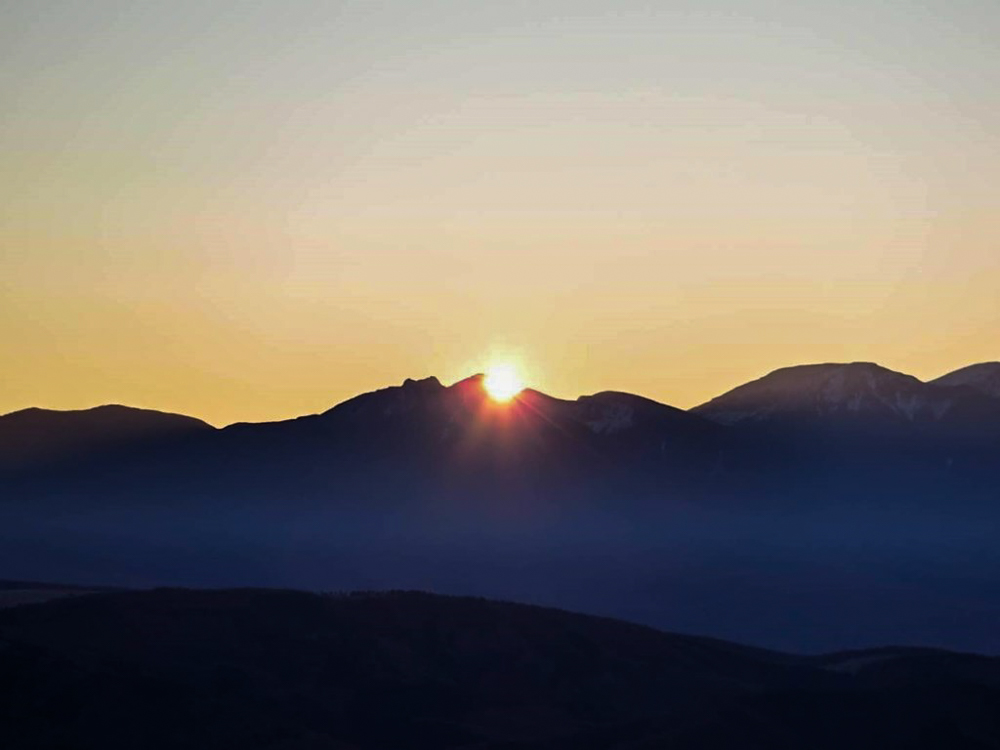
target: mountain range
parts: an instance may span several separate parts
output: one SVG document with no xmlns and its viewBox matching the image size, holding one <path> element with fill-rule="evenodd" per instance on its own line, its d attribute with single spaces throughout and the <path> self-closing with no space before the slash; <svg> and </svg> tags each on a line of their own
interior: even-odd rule
<svg viewBox="0 0 1000 750">
<path fill-rule="evenodd" d="M 987 650 L 1000 648 L 998 637 L 984 622 L 1000 613 L 1000 555 L 994 542 L 1000 523 L 1000 363 L 976 364 L 927 383 L 867 362 L 786 367 L 686 411 L 626 393 L 606 392 L 567 401 L 528 389 L 504 405 L 488 399 L 478 375 L 447 386 L 432 377 L 361 395 L 322 413 L 279 422 L 214 428 L 194 418 L 109 406 L 72 413 L 31 409 L 0 417 L 0 571 L 11 577 L 132 585 L 273 585 L 315 589 L 416 588 L 533 601 L 782 648 L 831 649 L 891 641 Z"/>
<path fill-rule="evenodd" d="M 481 385 L 481 374 L 445 387 L 434 376 L 358 396 L 323 413 L 282 422 L 258 424 L 239 423 L 218 430 L 197 418 L 114 405 L 71 412 L 31 408 L 0 416 L 0 467 L 8 474 L 97 458 L 103 453 L 119 451 L 131 454 L 214 433 L 219 441 L 252 433 L 285 437 L 296 431 L 330 436 L 339 429 L 349 441 L 374 437 L 383 447 L 391 443 L 396 429 L 436 429 L 431 439 L 438 442 L 471 440 L 473 431 L 484 440 L 545 440 L 546 429 L 604 449 L 613 446 L 641 452 L 657 449 L 656 439 L 710 437 L 714 429 L 708 422 L 726 427 L 749 425 L 882 435 L 887 429 L 901 436 L 939 432 L 943 438 L 994 438 L 1000 434 L 1000 361 L 969 366 L 928 382 L 869 363 L 849 363 L 786 367 L 733 389 L 687 412 L 628 393 L 604 392 L 568 401 L 526 388 L 510 406 L 491 403 Z"/>
</svg>

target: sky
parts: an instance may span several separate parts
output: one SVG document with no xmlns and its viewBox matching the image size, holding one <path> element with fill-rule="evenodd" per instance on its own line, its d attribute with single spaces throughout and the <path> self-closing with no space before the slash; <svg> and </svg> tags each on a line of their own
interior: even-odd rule
<svg viewBox="0 0 1000 750">
<path fill-rule="evenodd" d="M 687 408 L 780 366 L 811 362 L 871 360 L 925 379 L 1000 354 L 1000 7 L 994 0 L 653 2 L 483 1 L 84 2 L 0 0 L 0 413 L 30 406 L 73 409 L 114 402 L 193 414 L 216 424 L 277 419 L 323 410 L 355 394 L 433 374 L 448 383 L 501 361 L 515 362 L 529 385 L 560 397 L 621 389 Z"/>
</svg>

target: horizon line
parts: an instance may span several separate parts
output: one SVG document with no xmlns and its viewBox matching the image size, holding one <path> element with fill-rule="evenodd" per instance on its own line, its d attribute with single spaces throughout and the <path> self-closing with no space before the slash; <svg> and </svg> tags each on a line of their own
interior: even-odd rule
<svg viewBox="0 0 1000 750">
<path fill-rule="evenodd" d="M 477 372 L 457 379 L 446 384 L 436 374 L 417 377 L 410 376 L 395 384 L 382 386 L 359 392 L 318 411 L 295 414 L 282 418 L 258 420 L 237 420 L 222 424 L 213 422 L 204 417 L 172 409 L 118 402 L 108 402 L 73 408 L 53 408 L 33 404 L 0 414 L 0 419 L 32 410 L 66 413 L 81 412 L 113 407 L 152 412 L 166 415 L 195 419 L 217 430 L 239 425 L 272 424 L 318 415 L 361 396 L 404 386 L 409 382 L 423 382 L 434 379 L 445 390 L 465 381 L 483 377 L 484 372 Z M 926 380 L 903 371 L 894 369 L 869 360 L 855 360 L 840 362 L 810 362 L 784 366 L 769 370 L 763 374 L 743 381 L 697 404 L 685 408 L 638 393 L 611 388 L 580 394 L 574 397 L 555 396 L 526 384 L 523 390 L 532 391 L 557 400 L 571 402 L 605 393 L 620 393 L 634 396 L 685 412 L 690 412 L 736 389 L 784 370 L 815 367 L 839 367 L 859 365 L 869 365 L 899 375 L 911 377 L 923 384 L 930 384 L 942 378 L 969 368 L 986 365 L 1000 365 L 1000 360 L 987 360 L 966 364 Z"/>
</svg>

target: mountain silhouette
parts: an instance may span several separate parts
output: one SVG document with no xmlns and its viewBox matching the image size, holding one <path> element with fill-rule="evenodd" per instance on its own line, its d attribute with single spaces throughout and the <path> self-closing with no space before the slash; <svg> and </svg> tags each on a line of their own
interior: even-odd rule
<svg viewBox="0 0 1000 750">
<path fill-rule="evenodd" d="M 255 748 L 368 750 L 468 748 L 542 750 L 636 748 L 909 748 L 987 748 L 1000 746 L 1000 664 L 997 659 L 926 649 L 884 649 L 799 657 L 706 638 L 670 634 L 619 621 L 518 604 L 408 592 L 321 595 L 279 590 L 161 590 L 79 596 L 0 611 L 0 743 L 6 748 Z"/>
<path fill-rule="evenodd" d="M 972 388 L 994 398 L 1000 398 L 1000 362 L 990 362 L 971 365 L 952 372 L 931 381 L 934 384 L 944 386 L 964 386 Z"/>
<path fill-rule="evenodd" d="M 861 429 L 908 428 L 925 424 L 938 429 L 950 429 L 959 424 L 996 425 L 994 421 L 1000 418 L 1000 402 L 968 387 L 970 381 L 989 382 L 983 377 L 976 377 L 982 371 L 975 367 L 965 380 L 957 373 L 927 384 L 912 376 L 896 372 L 873 363 L 857 362 L 848 364 L 820 364 L 784 368 L 727 392 L 696 408 L 694 412 L 724 424 L 754 423 L 761 424 L 782 422 L 843 427 L 852 424 Z M 962 387 L 944 388 L 939 386 L 949 384 Z"/>
<path fill-rule="evenodd" d="M 191 417 L 117 405 L 106 405 L 84 410 L 62 411 L 31 408 L 0 416 L 0 471 L 47 468 L 62 462 L 76 462 L 112 450 L 127 451 L 147 447 L 215 429 L 201 420 Z"/>
<path fill-rule="evenodd" d="M 213 428 L 194 419 L 124 410 L 142 429 L 124 432 L 100 410 L 68 414 L 31 411 L 0 417 L 0 434 L 13 450 L 0 472 L 0 568 L 7 577 L 116 585 L 276 586 L 314 589 L 421 588 L 539 602 L 779 648 L 836 649 L 890 642 L 979 650 L 1000 649 L 997 633 L 986 625 L 1000 610 L 995 584 L 1000 557 L 988 531 L 1000 524 L 1000 400 L 968 384 L 927 383 L 866 362 L 784 368 L 687 412 L 628 393 L 606 392 L 566 401 L 529 389 L 504 404 L 488 398 L 479 375 L 448 385 L 429 377 L 357 396 L 321 413 L 284 421 Z M 33 463 L 18 453 L 22 445 L 47 446 Z"/>
</svg>

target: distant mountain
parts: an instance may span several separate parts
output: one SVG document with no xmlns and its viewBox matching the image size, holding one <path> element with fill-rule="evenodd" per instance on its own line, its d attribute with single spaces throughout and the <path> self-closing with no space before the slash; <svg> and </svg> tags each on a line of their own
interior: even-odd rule
<svg viewBox="0 0 1000 750">
<path fill-rule="evenodd" d="M 71 414 L 31 411 L 0 418 L 0 464 L 18 468 L 0 472 L 0 575 L 27 580 L 104 581 L 118 585 L 270 585 L 312 589 L 421 588 L 535 601 L 781 648 L 849 648 L 887 641 L 986 650 L 1000 648 L 995 622 L 1000 555 L 990 530 L 1000 525 L 1000 401 L 969 386 L 929 384 L 872 364 L 808 365 L 778 371 L 687 412 L 627 393 L 606 392 L 566 401 L 529 389 L 503 405 L 488 398 L 479 375 L 448 385 L 429 377 L 357 396 L 318 414 L 273 423 L 239 424 L 216 430 L 197 420 L 112 407 Z"/>
<path fill-rule="evenodd" d="M 995 398 L 1000 398 L 1000 362 L 988 362 L 971 365 L 949 373 L 930 382 L 936 385 L 951 387 L 968 387 Z"/>
<path fill-rule="evenodd" d="M 713 639 L 667 634 L 632 624 L 537 607 L 411 592 L 327 596 L 276 590 L 194 591 L 177 589 L 81 596 L 0 611 L 0 745 L 10 750 L 60 748 L 240 748 L 360 750 L 478 748 L 485 750 L 620 750 L 627 748 L 765 748 L 959 750 L 1000 747 L 1000 663 L 997 659 L 925 649 L 885 649 L 805 657 L 745 647 Z"/>
<path fill-rule="evenodd" d="M 372 442 L 382 451 L 397 446 L 416 452 L 442 450 L 452 459 L 457 451 L 467 460 L 487 459 L 492 463 L 507 456 L 516 458 L 520 466 L 546 458 L 592 457 L 607 451 L 639 450 L 657 453 L 665 458 L 717 437 L 721 430 L 703 418 L 641 397 L 623 393 L 607 392 L 565 401 L 528 388 L 510 402 L 496 403 L 488 397 L 482 384 L 483 375 L 475 375 L 447 387 L 434 378 L 407 381 L 402 385 L 362 395 L 338 405 L 317 418 L 327 432 L 342 431 L 354 446 Z"/>
<path fill-rule="evenodd" d="M 887 430 L 905 431 L 917 428 L 943 431 L 949 438 L 962 431 L 1000 434 L 1000 403 L 994 403 L 969 387 L 945 388 L 938 382 L 930 384 L 872 363 L 857 362 L 846 364 L 819 364 L 782 368 L 754 381 L 740 386 L 691 410 L 724 425 L 744 424 L 862 430 L 881 435 Z"/>
<path fill-rule="evenodd" d="M 268 424 L 237 424 L 220 431 L 214 439 L 198 444 L 197 457 L 199 475 L 229 473 L 226 484 L 246 487 L 249 496 L 280 481 L 284 491 L 302 497 L 326 496 L 339 506 L 421 506 L 429 496 L 457 498 L 463 513 L 524 491 L 530 491 L 539 502 L 582 502 L 582 493 L 595 497 L 606 484 L 648 479 L 645 472 L 676 477 L 706 467 L 724 440 L 723 429 L 704 418 L 636 396 L 607 392 L 571 401 L 558 399 L 528 388 L 506 404 L 489 399 L 479 374 L 445 387 L 435 378 L 415 380 L 355 397 L 319 415 Z"/>
<path fill-rule="evenodd" d="M 143 447 L 215 429 L 205 422 L 191 417 L 117 405 L 108 405 L 84 410 L 62 411 L 31 408 L 0 416 L 0 471 L 50 467 L 61 462 L 76 462 L 110 451 Z"/>
<path fill-rule="evenodd" d="M 621 435 L 650 428 L 672 430 L 697 429 L 712 431 L 701 419 L 684 411 L 634 395 L 614 392 L 605 392 L 572 400 L 557 399 L 531 389 L 523 390 L 513 401 L 497 404 L 488 397 L 482 385 L 483 375 L 477 374 L 446 387 L 433 377 L 422 380 L 407 380 L 402 386 L 388 388 L 362 395 L 338 405 L 322 416 L 331 419 L 349 420 L 356 425 L 366 423 L 370 426 L 411 417 L 438 422 L 442 427 L 452 427 L 460 431 L 477 422 L 485 415 L 490 418 L 507 420 L 494 424 L 517 428 L 540 429 L 544 423 L 558 429 L 604 436 Z"/>
</svg>

